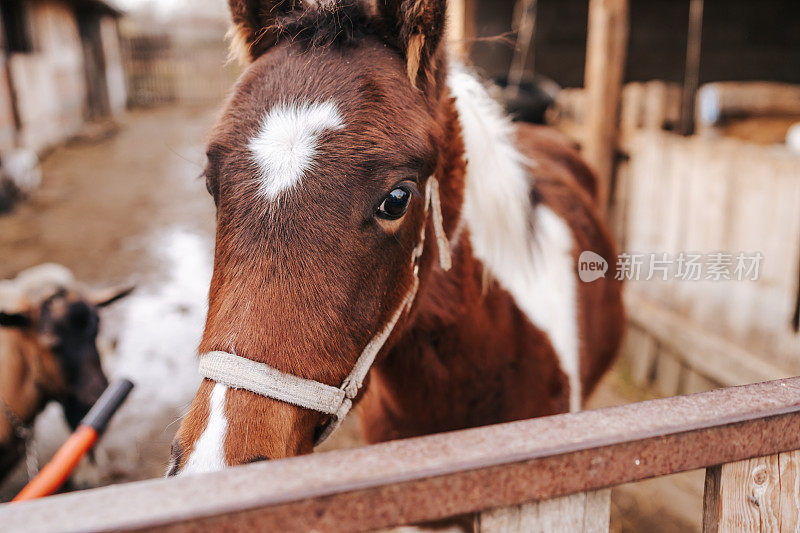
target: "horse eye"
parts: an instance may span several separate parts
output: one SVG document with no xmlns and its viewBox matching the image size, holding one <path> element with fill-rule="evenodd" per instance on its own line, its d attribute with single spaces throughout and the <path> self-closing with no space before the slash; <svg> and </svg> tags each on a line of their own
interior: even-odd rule
<svg viewBox="0 0 800 533">
<path fill-rule="evenodd" d="M 388 220 L 397 220 L 404 216 L 407 210 L 411 198 L 411 194 L 407 189 L 401 188 L 397 188 L 392 191 L 386 196 L 378 209 L 378 216 Z"/>
</svg>

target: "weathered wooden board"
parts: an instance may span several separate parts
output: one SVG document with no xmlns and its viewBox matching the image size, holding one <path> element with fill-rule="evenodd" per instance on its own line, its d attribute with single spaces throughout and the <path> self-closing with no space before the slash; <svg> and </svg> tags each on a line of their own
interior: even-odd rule
<svg viewBox="0 0 800 533">
<path fill-rule="evenodd" d="M 719 384 L 690 369 L 687 369 L 681 392 L 681 394 L 693 394 L 710 391 L 719 388 Z"/>
<path fill-rule="evenodd" d="M 599 533 L 609 531 L 610 511 L 610 489 L 582 493 L 547 501 L 531 503 L 488 511 L 477 515 L 477 529 L 480 533 Z"/>
<path fill-rule="evenodd" d="M 632 254 L 668 254 L 673 263 L 673 274 L 668 281 L 631 281 L 629 286 L 685 318 L 686 322 L 708 334 L 723 339 L 742 351 L 789 374 L 800 373 L 800 337 L 792 328 L 798 294 L 797 278 L 800 261 L 800 156 L 778 147 L 762 147 L 732 139 L 684 137 L 653 130 L 640 130 L 625 142 L 631 160 L 626 165 L 624 189 L 615 206 L 625 217 L 623 249 Z M 688 255 L 699 254 L 705 266 L 699 280 L 676 279 L 677 257 L 682 252 Z M 758 279 L 750 279 L 750 273 L 744 272 L 744 280 L 735 279 L 738 254 L 763 257 L 758 266 Z M 720 253 L 727 257 L 729 280 L 710 280 L 708 265 Z M 712 365 L 728 374 L 724 356 Z M 730 381 L 712 373 L 703 374 L 723 384 Z M 632 314 L 632 318 L 646 330 L 651 327 Z M 702 349 L 689 347 L 689 352 L 702 353 Z M 648 274 L 643 267 L 640 280 Z M 761 378 L 754 374 L 750 382 Z"/>
<path fill-rule="evenodd" d="M 470 45 L 470 40 L 475 38 L 476 33 L 475 26 L 475 0 L 451 0 L 447 5 L 447 10 L 448 18 L 446 28 L 448 45 L 450 50 L 460 59 L 464 60 L 468 57 Z"/>
<path fill-rule="evenodd" d="M 704 532 L 783 532 L 800 530 L 798 519 L 800 512 L 800 482 L 799 471 L 800 452 L 796 451 L 712 467 L 707 470 L 704 511 Z"/>
<path fill-rule="evenodd" d="M 784 453 L 779 456 L 779 470 L 781 491 L 780 496 L 781 522 L 781 532 L 790 533 L 800 533 L 800 452 Z"/>
<path fill-rule="evenodd" d="M 656 364 L 655 383 L 655 388 L 659 395 L 663 397 L 675 396 L 679 394 L 681 389 L 684 370 L 679 357 L 667 350 L 662 350 L 659 354 Z"/>
<path fill-rule="evenodd" d="M 800 86 L 791 84 L 762 81 L 739 82 L 716 82 L 707 84 L 702 87 L 699 100 L 703 107 L 701 117 L 705 125 L 712 125 L 716 122 L 732 117 L 753 116 L 763 116 L 800 115 Z"/>
<path fill-rule="evenodd" d="M 789 377 L 791 373 L 775 365 L 763 360 L 755 354 L 725 339 L 709 333 L 689 319 L 671 311 L 633 290 L 626 291 L 626 303 L 630 319 L 634 325 L 653 335 L 658 343 L 666 347 L 683 361 L 685 365 L 704 376 L 711 378 L 724 386 L 733 386 L 754 382 Z"/>
<path fill-rule="evenodd" d="M 643 388 L 649 386 L 652 382 L 655 372 L 655 366 L 658 349 L 656 341 L 651 335 L 636 327 L 629 327 L 624 341 L 623 352 L 630 362 L 631 378 L 634 384 Z"/>
<path fill-rule="evenodd" d="M 598 203 L 604 213 L 607 209 L 618 140 L 618 119 L 625 65 L 629 27 L 629 11 L 628 0 L 590 0 L 589 5 L 586 70 L 585 69 L 586 103 L 586 134 L 584 138 L 583 153 L 587 160 L 599 174 Z"/>
<path fill-rule="evenodd" d="M 3 531 L 254 531 L 369 531 L 396 525 L 424 523 L 534 501 L 544 501 L 656 477 L 800 449 L 800 377 L 713 392 L 510 423 L 295 458 L 258 463 L 190 478 L 162 479 L 54 496 L 36 501 L 0 506 L 0 521 Z M 585 529 L 608 525 L 606 514 L 600 519 L 584 519 Z M 583 508 L 593 508 L 596 502 L 587 500 Z"/>
</svg>

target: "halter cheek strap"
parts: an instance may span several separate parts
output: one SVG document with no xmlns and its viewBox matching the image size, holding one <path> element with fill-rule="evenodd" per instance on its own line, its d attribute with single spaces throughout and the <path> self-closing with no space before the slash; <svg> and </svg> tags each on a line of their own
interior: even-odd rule
<svg viewBox="0 0 800 533">
<path fill-rule="evenodd" d="M 449 243 L 444 232 L 438 181 L 431 176 L 426 187 L 425 217 L 418 244 L 412 253 L 411 262 L 413 274 L 412 286 L 388 322 L 372 339 L 363 350 L 351 372 L 339 388 L 284 373 L 268 365 L 229 353 L 218 351 L 205 354 L 200 357 L 199 373 L 204 377 L 231 388 L 247 390 L 256 394 L 329 415 L 328 421 L 318 430 L 314 445 L 319 445 L 336 431 L 350 411 L 376 358 L 404 313 L 412 308 L 419 286 L 419 264 L 424 248 L 428 211 L 430 207 L 441 267 L 448 271 L 452 265 Z"/>
</svg>

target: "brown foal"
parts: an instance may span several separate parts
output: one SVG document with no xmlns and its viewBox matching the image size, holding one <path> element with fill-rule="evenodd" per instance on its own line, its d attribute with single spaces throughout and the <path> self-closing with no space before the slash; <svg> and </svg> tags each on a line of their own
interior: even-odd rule
<svg viewBox="0 0 800 533">
<path fill-rule="evenodd" d="M 594 204 L 595 177 L 571 147 L 549 130 L 513 125 L 471 71 L 449 60 L 443 41 L 446 2 L 442 0 L 379 0 L 375 3 L 231 0 L 235 51 L 249 63 L 218 121 L 208 149 L 207 184 L 217 206 L 217 239 L 206 326 L 199 351 L 217 357 L 215 371 L 232 379 L 204 379 L 175 440 L 169 474 L 193 473 L 311 452 L 318 437 L 348 402 L 358 403 L 365 439 L 374 442 L 578 410 L 614 357 L 624 324 L 620 284 L 611 278 L 581 284 L 576 271 L 579 253 L 590 250 L 612 262 L 616 251 Z M 340 397 L 332 410 L 305 406 L 297 391 L 308 387 L 334 396 L 341 385 Z M 364 387 L 353 386 L 355 369 L 369 370 Z"/>
</svg>

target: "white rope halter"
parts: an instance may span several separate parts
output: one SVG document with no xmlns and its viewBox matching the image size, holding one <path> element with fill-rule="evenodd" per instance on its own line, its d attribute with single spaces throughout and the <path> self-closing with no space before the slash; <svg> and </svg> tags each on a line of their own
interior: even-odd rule
<svg viewBox="0 0 800 533">
<path fill-rule="evenodd" d="M 413 284 L 389 321 L 369 342 L 357 360 L 353 370 L 339 388 L 285 373 L 267 365 L 230 353 L 218 351 L 201 355 L 199 371 L 203 377 L 234 389 L 243 389 L 256 394 L 329 415 L 327 422 L 320 428 L 315 439 L 315 445 L 319 445 L 336 431 L 350 411 L 377 356 L 390 336 L 403 314 L 411 308 L 415 300 L 419 285 L 419 264 L 424 248 L 428 211 L 430 205 L 441 268 L 449 270 L 452 264 L 448 239 L 444 232 L 438 181 L 432 176 L 426 185 L 425 219 L 418 244 L 412 254 Z"/>
</svg>

